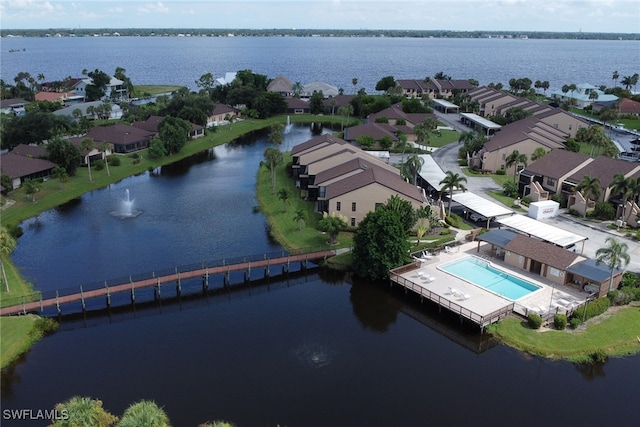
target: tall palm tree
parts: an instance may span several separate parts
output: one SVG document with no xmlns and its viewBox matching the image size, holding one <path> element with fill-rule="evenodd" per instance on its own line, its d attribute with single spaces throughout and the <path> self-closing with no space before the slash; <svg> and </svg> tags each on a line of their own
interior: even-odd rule
<svg viewBox="0 0 640 427">
<path fill-rule="evenodd" d="M 298 81 L 293 84 L 292 89 L 294 97 L 299 98 L 303 90 L 303 85 Z"/>
<path fill-rule="evenodd" d="M 102 142 L 98 147 L 98 149 L 103 155 L 108 176 L 110 176 L 109 164 L 108 159 L 106 155 L 106 152 L 110 150 L 110 145 L 106 142 Z"/>
<path fill-rule="evenodd" d="M 618 71 L 614 71 L 612 75 L 612 79 L 614 83 L 614 87 L 618 86 L 617 85 L 617 81 L 619 77 L 619 75 Z"/>
<path fill-rule="evenodd" d="M 117 427 L 140 427 L 144 426 L 163 427 L 169 427 L 171 424 L 166 412 L 153 401 L 142 400 L 129 406 L 122 416 L 121 420 L 118 422 Z"/>
<path fill-rule="evenodd" d="M 276 168 L 283 160 L 283 155 L 276 147 L 270 147 L 265 150 L 264 155 L 266 162 L 267 167 L 271 174 L 272 184 L 272 194 L 276 193 L 275 192 L 276 184 Z"/>
<path fill-rule="evenodd" d="M 68 179 L 68 175 L 65 168 L 60 166 L 57 166 L 53 168 L 52 173 L 52 177 L 55 179 L 59 179 L 59 189 L 62 190 L 63 188 L 63 183 Z"/>
<path fill-rule="evenodd" d="M 522 153 L 515 149 L 512 153 L 507 156 L 505 160 L 505 164 L 506 168 L 513 166 L 514 168 L 514 182 L 516 182 L 516 177 L 518 170 L 518 165 L 523 164 L 526 168 L 528 160 L 526 154 Z"/>
<path fill-rule="evenodd" d="M 397 139 L 396 148 L 397 149 L 402 151 L 401 163 L 404 163 L 404 157 L 406 149 L 410 147 L 408 143 L 408 138 L 406 134 L 402 132 L 398 132 L 396 136 Z"/>
<path fill-rule="evenodd" d="M 429 130 L 427 126 L 423 123 L 416 125 L 413 129 L 413 131 L 416 136 L 416 143 L 421 146 L 427 146 L 429 142 Z"/>
<path fill-rule="evenodd" d="M 35 202 L 35 195 L 40 189 L 41 185 L 39 181 L 31 179 L 27 179 L 23 184 L 24 185 L 26 194 L 30 196 L 32 201 Z"/>
<path fill-rule="evenodd" d="M 89 178 L 89 182 L 92 182 L 90 159 L 89 153 L 95 148 L 93 140 L 90 138 L 85 138 L 81 141 L 80 145 L 81 149 L 84 153 L 86 160 L 88 170 Z"/>
<path fill-rule="evenodd" d="M 15 248 L 17 244 L 16 240 L 9 232 L 5 227 L 0 227 L 0 265 L 2 276 L 5 286 L 6 292 L 9 292 L 9 286 L 4 265 L 4 257 L 7 257 Z"/>
<path fill-rule="evenodd" d="M 605 241 L 607 246 L 600 248 L 596 251 L 596 265 L 603 263 L 609 266 L 610 272 L 609 291 L 611 291 L 613 286 L 613 277 L 615 269 L 625 266 L 630 262 L 630 256 L 628 253 L 628 244 L 619 242 L 612 237 L 608 237 Z"/>
<path fill-rule="evenodd" d="M 587 200 L 591 195 L 591 199 L 595 201 L 599 199 L 600 194 L 601 190 L 599 178 L 597 177 L 592 177 L 586 174 L 578 185 L 577 184 L 576 190 L 580 192 Z"/>
<path fill-rule="evenodd" d="M 296 210 L 293 220 L 298 224 L 298 231 L 301 231 L 304 226 L 305 222 L 307 219 L 306 211 L 301 208 Z"/>
<path fill-rule="evenodd" d="M 283 140 L 284 125 L 280 123 L 279 123 L 272 125 L 270 128 L 269 138 L 269 142 L 273 144 L 279 145 L 282 144 Z"/>
<path fill-rule="evenodd" d="M 454 189 L 459 189 L 466 192 L 466 187 L 462 184 L 467 182 L 467 178 L 460 175 L 451 171 L 447 171 L 444 179 L 439 182 L 442 187 L 440 193 L 441 194 L 446 191 L 450 191 L 450 195 L 448 203 L 448 215 L 451 216 L 451 205 L 453 193 Z"/>
<path fill-rule="evenodd" d="M 289 189 L 283 188 L 278 191 L 278 198 L 283 201 L 284 207 L 284 212 L 287 212 L 287 208 L 289 203 L 289 199 L 291 198 L 291 193 Z"/>
<path fill-rule="evenodd" d="M 318 223 L 318 229 L 325 232 L 329 234 L 329 244 L 337 244 L 337 237 L 340 231 L 342 231 L 347 225 L 346 218 L 338 214 L 330 215 L 326 212 L 324 212 L 323 217 Z"/>
<path fill-rule="evenodd" d="M 413 177 L 413 184 L 417 186 L 417 177 L 421 170 L 424 163 L 424 159 L 417 154 L 413 154 L 408 157 L 406 162 L 402 164 L 401 168 L 405 176 L 409 177 Z"/>
<path fill-rule="evenodd" d="M 629 90 L 633 84 L 633 76 L 625 76 L 621 81 L 621 84 L 626 88 L 624 89 Z"/>
<path fill-rule="evenodd" d="M 352 84 L 354 87 L 354 95 L 356 92 L 356 87 L 358 83 L 358 78 L 353 78 L 352 80 Z"/>
<path fill-rule="evenodd" d="M 624 212 L 627 202 L 633 195 L 635 184 L 635 180 L 632 178 L 628 178 L 621 174 L 615 174 L 611 186 L 611 194 L 615 196 L 619 196 L 622 200 L 623 204 L 622 211 L 622 220 L 625 221 Z"/>
</svg>

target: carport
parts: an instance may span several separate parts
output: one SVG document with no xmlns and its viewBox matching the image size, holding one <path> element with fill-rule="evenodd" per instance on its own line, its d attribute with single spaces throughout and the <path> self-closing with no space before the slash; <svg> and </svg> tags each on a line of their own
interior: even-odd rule
<svg viewBox="0 0 640 427">
<path fill-rule="evenodd" d="M 470 113 L 460 113 L 462 123 L 477 130 L 480 128 L 485 131 L 486 136 L 489 136 L 500 130 L 502 126 L 498 124 L 476 114 Z"/>
<path fill-rule="evenodd" d="M 469 210 L 473 211 L 486 218 L 487 220 L 486 228 L 489 229 L 489 225 L 492 219 L 509 215 L 514 215 L 514 211 L 494 202 L 488 200 L 471 192 L 465 192 L 463 193 L 459 193 L 452 195 L 452 200 L 462 205 Z"/>
<path fill-rule="evenodd" d="M 439 183 L 447 176 L 431 155 L 419 155 L 420 158 L 424 160 L 424 162 L 420 171 L 419 174 L 423 181 L 427 182 L 433 189 L 440 192 L 443 186 Z"/>
<path fill-rule="evenodd" d="M 581 255 L 584 249 L 584 242 L 589 238 L 575 234 L 551 225 L 539 221 L 524 215 L 517 214 L 509 217 L 497 219 L 497 222 L 501 225 L 508 227 L 528 236 L 537 238 L 563 248 L 567 249 L 579 242 L 582 242 Z"/>
<path fill-rule="evenodd" d="M 433 99 L 431 100 L 434 104 L 435 109 L 442 112 L 446 114 L 447 113 L 453 112 L 458 113 L 460 108 L 459 106 L 448 101 L 443 99 Z M 448 110 L 453 110 L 451 111 Z"/>
</svg>

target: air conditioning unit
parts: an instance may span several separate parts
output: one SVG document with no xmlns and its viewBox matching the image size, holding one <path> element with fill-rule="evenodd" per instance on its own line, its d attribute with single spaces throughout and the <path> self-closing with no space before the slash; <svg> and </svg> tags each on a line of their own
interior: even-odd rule
<svg viewBox="0 0 640 427">
<path fill-rule="evenodd" d="M 616 223 L 618 228 L 623 227 L 624 222 L 621 220 L 617 220 Z"/>
</svg>

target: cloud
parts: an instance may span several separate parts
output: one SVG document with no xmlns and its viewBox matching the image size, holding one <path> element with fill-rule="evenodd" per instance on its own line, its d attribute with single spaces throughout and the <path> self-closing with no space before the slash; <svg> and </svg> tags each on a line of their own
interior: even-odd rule
<svg viewBox="0 0 640 427">
<path fill-rule="evenodd" d="M 143 13 L 167 13 L 169 12 L 169 8 L 162 3 L 164 2 L 157 2 L 155 3 L 147 3 L 144 5 L 137 8 L 138 12 Z"/>
</svg>

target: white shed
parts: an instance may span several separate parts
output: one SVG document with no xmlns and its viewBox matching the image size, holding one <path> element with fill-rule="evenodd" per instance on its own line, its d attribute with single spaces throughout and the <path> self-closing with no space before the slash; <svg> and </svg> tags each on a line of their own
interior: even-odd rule
<svg viewBox="0 0 640 427">
<path fill-rule="evenodd" d="M 528 210 L 528 216 L 535 219 L 541 219 L 554 217 L 558 215 L 559 211 L 559 203 L 552 200 L 548 200 L 544 201 L 540 201 L 531 203 Z"/>
</svg>

